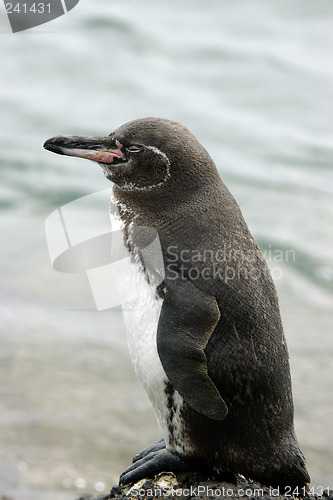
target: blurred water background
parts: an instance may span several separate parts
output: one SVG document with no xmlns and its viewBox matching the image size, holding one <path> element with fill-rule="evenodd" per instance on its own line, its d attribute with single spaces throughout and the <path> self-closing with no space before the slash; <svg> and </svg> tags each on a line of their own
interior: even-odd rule
<svg viewBox="0 0 333 500">
<path fill-rule="evenodd" d="M 58 134 L 104 135 L 128 120 L 149 115 L 167 117 L 185 123 L 211 153 L 224 180 L 239 203 L 254 236 L 265 253 L 276 281 L 291 360 L 295 406 L 296 430 L 315 486 L 333 487 L 333 316 L 332 195 L 333 191 L 332 146 L 333 125 L 332 2 L 327 0 L 229 1 L 129 0 L 81 0 L 75 9 L 51 23 L 13 35 L 2 3 L 0 7 L 1 95 L 1 256 L 0 445 L 0 493 L 23 499 L 73 499 L 82 491 L 107 492 L 130 462 L 133 454 L 160 437 L 150 405 L 133 371 L 127 352 L 125 329 L 120 311 L 96 312 L 87 277 L 83 274 L 60 274 L 51 268 L 43 228 L 48 214 L 67 202 L 109 187 L 98 166 L 81 160 L 54 155 L 42 149 L 44 140 Z"/>
</svg>

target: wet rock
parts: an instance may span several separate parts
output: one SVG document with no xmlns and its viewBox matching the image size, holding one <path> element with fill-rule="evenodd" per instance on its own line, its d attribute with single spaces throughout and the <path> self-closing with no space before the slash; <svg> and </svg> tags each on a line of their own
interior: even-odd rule
<svg viewBox="0 0 333 500">
<path fill-rule="evenodd" d="M 76 500 L 116 500 L 129 499 L 133 500 L 137 499 L 147 500 L 151 499 L 186 500 L 228 500 L 229 498 L 245 500 L 256 500 L 260 499 L 271 500 L 293 500 L 298 494 L 303 497 L 304 491 L 280 491 L 279 489 L 267 487 L 255 482 L 240 477 L 234 482 L 229 482 L 231 478 L 225 478 L 226 480 L 216 477 L 207 477 L 207 475 L 194 472 L 192 473 L 179 473 L 177 476 L 172 473 L 162 473 L 158 475 L 153 479 L 143 479 L 134 484 L 123 486 L 114 486 L 109 495 L 99 495 L 97 498 L 90 495 L 83 496 Z M 333 490 L 325 491 L 310 489 L 310 493 L 305 496 L 311 500 L 333 500 Z"/>
</svg>

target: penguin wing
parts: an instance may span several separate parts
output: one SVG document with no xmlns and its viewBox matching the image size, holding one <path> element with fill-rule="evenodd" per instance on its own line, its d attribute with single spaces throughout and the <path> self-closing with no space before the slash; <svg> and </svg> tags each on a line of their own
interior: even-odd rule
<svg viewBox="0 0 333 500">
<path fill-rule="evenodd" d="M 159 320 L 157 335 L 157 348 L 161 362 L 169 380 L 190 407 L 206 417 L 216 420 L 223 420 L 227 414 L 228 410 L 226 405 L 215 385 L 208 374 L 206 356 L 204 350 L 220 316 L 219 308 L 214 297 L 208 295 L 194 286 L 191 282 L 183 280 L 176 280 L 168 283 Z"/>
</svg>

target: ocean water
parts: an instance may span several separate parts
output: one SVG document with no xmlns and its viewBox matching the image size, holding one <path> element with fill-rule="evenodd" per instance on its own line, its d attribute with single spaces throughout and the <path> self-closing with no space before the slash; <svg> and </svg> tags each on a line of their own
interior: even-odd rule
<svg viewBox="0 0 333 500">
<path fill-rule="evenodd" d="M 332 29 L 333 4 L 329 1 L 263 0 L 190 2 L 81 0 L 73 10 L 49 24 L 13 35 L 2 3 L 0 9 L 1 93 L 0 97 L 1 147 L 0 219 L 1 223 L 0 378 L 0 493 L 23 499 L 73 499 L 84 491 L 95 493 L 108 490 L 130 462 L 133 454 L 160 437 L 150 405 L 133 371 L 127 352 L 125 327 L 119 310 L 97 312 L 86 274 L 55 272 L 49 259 L 44 227 L 48 216 L 64 204 L 110 187 L 98 166 L 81 160 L 53 155 L 42 148 L 44 140 L 58 134 L 104 135 L 128 120 L 146 116 L 160 116 L 180 121 L 189 127 L 214 158 L 223 179 L 236 198 L 252 232 L 266 256 L 276 282 L 290 354 L 294 393 L 296 430 L 314 485 L 333 488 L 333 206 L 332 131 L 333 102 Z M 96 218 L 103 217 L 104 209 L 96 206 Z"/>
</svg>

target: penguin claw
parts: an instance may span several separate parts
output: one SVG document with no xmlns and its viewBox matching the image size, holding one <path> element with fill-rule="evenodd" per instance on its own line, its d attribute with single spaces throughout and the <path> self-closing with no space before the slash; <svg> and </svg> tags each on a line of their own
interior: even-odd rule
<svg viewBox="0 0 333 500">
<path fill-rule="evenodd" d="M 165 447 L 156 451 L 151 452 L 137 460 L 121 474 L 119 481 L 119 485 L 122 486 L 126 484 L 133 483 L 146 477 L 151 477 L 163 471 L 167 472 L 186 471 L 191 468 L 178 457 L 170 452 Z"/>
<path fill-rule="evenodd" d="M 165 441 L 164 438 L 162 438 L 146 448 L 134 455 L 133 460 L 132 458 L 132 463 L 134 463 L 148 455 L 149 453 L 153 452 L 158 451 L 166 447 Z"/>
</svg>

